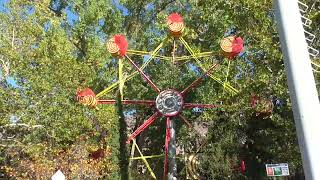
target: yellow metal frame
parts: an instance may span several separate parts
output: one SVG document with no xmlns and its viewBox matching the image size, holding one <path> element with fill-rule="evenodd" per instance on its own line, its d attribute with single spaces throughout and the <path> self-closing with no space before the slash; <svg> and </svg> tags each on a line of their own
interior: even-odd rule
<svg viewBox="0 0 320 180">
<path fill-rule="evenodd" d="M 121 96 L 121 100 L 125 96 L 123 91 L 125 82 L 130 80 L 140 73 L 137 71 L 135 71 L 128 76 L 123 76 L 123 72 L 124 62 L 121 58 L 118 60 L 118 81 L 112 84 L 108 87 L 96 95 L 97 98 L 101 97 L 106 94 L 113 90 L 119 85 L 119 89 Z M 132 50 L 128 50 L 126 54 L 132 55 L 149 56 L 147 60 L 143 64 L 141 67 L 142 70 L 145 69 L 152 60 L 152 59 L 157 58 L 164 60 L 172 61 L 172 57 L 158 55 L 159 50 L 163 47 L 166 42 L 168 41 L 169 37 L 166 37 L 154 50 L 150 52 L 144 51 Z M 208 70 L 204 67 L 199 59 L 199 58 L 203 58 L 212 56 L 217 53 L 213 52 L 209 52 L 195 53 L 189 45 L 184 39 L 185 38 L 181 37 L 179 39 L 190 54 L 190 56 L 186 56 L 176 57 L 175 61 L 186 61 L 194 59 L 199 67 L 205 72 Z M 147 159 L 164 157 L 164 154 L 156 155 L 144 156 L 138 146 L 134 138 L 131 151 L 132 156 L 136 148 L 139 153 L 141 157 L 130 157 L 130 165 L 132 160 L 142 160 L 146 166 L 152 178 L 157 179 L 147 160 Z M 223 86 L 224 90 L 225 90 L 232 95 L 236 95 L 239 91 L 233 87 L 227 82 L 229 74 L 231 60 L 230 62 L 229 60 L 226 77 L 224 81 L 217 77 L 211 74 L 207 75 Z M 315 65 L 318 67 L 320 65 Z"/>
<path fill-rule="evenodd" d="M 119 63 L 118 68 L 119 68 L 118 73 L 119 80 L 108 87 L 96 95 L 97 99 L 98 98 L 108 93 L 114 89 L 119 85 L 120 93 L 123 100 L 124 93 L 123 95 L 123 88 L 125 83 L 135 77 L 138 73 L 138 71 L 134 71 L 133 73 L 126 77 L 123 77 L 123 68 L 124 64 L 122 59 L 119 59 Z M 127 54 L 144 56 L 149 56 L 148 58 L 141 67 L 142 70 L 145 69 L 152 59 L 157 58 L 164 60 L 168 60 L 171 61 L 173 57 L 166 56 L 162 56 L 158 55 L 159 50 L 163 47 L 166 42 L 168 41 L 169 37 L 166 37 L 152 52 L 133 50 L 129 50 L 128 49 Z M 180 37 L 179 39 L 187 50 L 191 55 L 190 56 L 186 56 L 176 57 L 175 61 L 187 61 L 191 59 L 194 59 L 200 68 L 204 71 L 206 71 L 206 68 L 204 67 L 199 59 L 200 58 L 202 58 L 209 57 L 217 53 L 212 52 L 208 52 L 194 53 L 194 52 L 187 42 L 185 41 L 183 37 Z M 223 86 L 224 89 L 228 91 L 231 95 L 235 95 L 239 92 L 236 88 L 232 87 L 227 81 L 228 76 L 229 74 L 230 62 L 229 60 L 227 71 L 227 75 L 225 80 L 224 81 L 217 77 L 211 74 L 209 74 L 209 78 L 210 77 Z"/>
</svg>

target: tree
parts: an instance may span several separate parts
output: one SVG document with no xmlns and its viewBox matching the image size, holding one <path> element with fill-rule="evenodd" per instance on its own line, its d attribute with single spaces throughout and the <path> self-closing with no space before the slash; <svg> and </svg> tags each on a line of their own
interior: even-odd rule
<svg viewBox="0 0 320 180">
<path fill-rule="evenodd" d="M 201 65 L 207 67 L 218 61 L 220 65 L 213 74 L 223 80 L 227 77 L 228 60 L 220 54 L 220 41 L 224 36 L 233 35 L 241 36 L 245 41 L 245 52 L 230 62 L 228 82 L 240 92 L 234 95 L 227 92 L 223 85 L 208 77 L 185 101 L 219 104 L 219 108 L 212 110 L 187 111 L 183 114 L 195 127 L 196 131 L 189 130 L 183 123 L 177 120 L 177 142 L 179 147 L 183 147 L 185 154 L 198 152 L 198 157 L 201 161 L 198 171 L 206 179 L 261 179 L 265 177 L 264 170 L 264 163 L 288 162 L 292 174 L 300 173 L 301 165 L 300 153 L 298 148 L 279 40 L 271 1 L 235 0 L 196 1 L 192 0 L 152 1 L 101 1 L 97 0 L 89 1 L 75 0 L 71 2 L 63 0 L 42 1 L 12 0 L 6 6 L 8 11 L 0 13 L 1 26 L 0 45 L 1 58 L 10 61 L 10 76 L 15 79 L 18 87 L 12 87 L 9 83 L 2 81 L 0 88 L 1 97 L 0 124 L 4 133 L 1 142 L 1 171 L 8 179 L 10 174 L 23 179 L 47 178 L 59 168 L 70 178 L 86 178 L 88 174 L 98 178 L 119 179 L 120 169 L 126 162 L 118 158 L 121 153 L 119 140 L 126 134 L 124 127 L 120 125 L 124 117 L 128 121 L 130 113 L 135 121 L 131 122 L 135 128 L 139 126 L 152 111 L 144 107 L 123 105 L 123 118 L 120 106 L 103 106 L 93 109 L 79 105 L 74 99 L 77 88 L 91 87 L 97 94 L 117 79 L 117 70 L 118 62 L 106 51 L 105 42 L 115 34 L 125 34 L 129 42 L 129 48 L 147 51 L 152 51 L 168 34 L 165 22 L 167 15 L 173 12 L 177 12 L 183 15 L 186 26 L 184 37 L 196 52 L 217 51 L 217 55 L 201 59 Z M 161 89 L 173 88 L 180 90 L 199 76 L 203 72 L 195 60 L 174 64 L 156 58 L 145 70 Z M 163 153 L 165 123 L 161 120 L 156 122 L 137 138 L 137 142 L 146 155 Z M 124 85 L 124 97 L 130 99 L 152 99 L 157 96 L 138 75 Z M 163 176 L 163 159 L 148 160 L 157 177 Z M 138 171 L 143 162 L 135 161 L 131 168 L 133 178 L 149 178 L 149 174 Z M 310 12 L 310 17 L 313 21 L 312 32 L 319 37 L 318 13 L 315 9 Z M 178 161 L 179 178 L 186 178 L 185 163 L 182 159 Z M 171 39 L 161 50 L 161 55 L 171 56 L 172 48 Z M 104 159 L 93 160 L 88 158 L 100 149 L 104 149 Z M 80 172 L 77 163 L 66 164 L 67 161 L 76 162 L 81 159 L 89 160 L 81 163 L 83 169 L 97 169 Z M 188 54 L 187 50 L 177 40 L 177 55 Z M 248 166 L 245 174 L 240 173 L 238 166 L 243 159 Z M 117 89 L 104 96 L 104 98 L 116 99 Z M 132 56 L 133 60 L 140 65 L 144 62 L 144 57 Z M 134 70 L 125 62 L 124 71 L 129 74 Z M 264 111 L 272 103 L 272 113 Z M 250 104 L 255 97 L 258 105 Z M 313 46 L 319 49 L 318 39 Z M 32 171 L 26 171 L 26 167 L 31 167 Z M 320 77 L 316 73 L 317 83 Z M 19 124 L 27 124 L 23 128 Z M 13 139 L 7 138 L 15 134 Z M 32 175 L 34 171 L 39 176 Z"/>
<path fill-rule="evenodd" d="M 112 10 L 113 4 L 106 2 L 98 2 L 85 6 L 80 0 L 68 4 L 68 10 L 64 9 L 62 14 L 57 16 L 51 9 L 61 5 L 48 1 L 35 2 L 18 0 L 9 2 L 6 6 L 9 12 L 1 13 L 1 21 L 4 25 L 6 33 L 1 34 L 0 47 L 1 55 L 10 60 L 11 74 L 19 87 L 13 87 L 2 81 L 1 92 L 1 125 L 12 123 L 24 123 L 30 126 L 39 125 L 44 126 L 35 130 L 24 130 L 17 126 L 6 130 L 6 134 L 15 132 L 15 138 L 11 140 L 3 136 L 1 150 L 2 157 L 1 164 L 2 170 L 5 175 L 13 174 L 18 178 L 28 178 L 33 179 L 33 169 L 24 172 L 22 166 L 41 167 L 45 168 L 41 164 L 51 165 L 42 178 L 47 178 L 53 175 L 55 169 L 61 168 L 67 170 L 63 172 L 71 178 L 82 175 L 70 170 L 75 167 L 63 167 L 64 162 L 54 163 L 55 159 L 60 158 L 61 154 L 68 153 L 74 144 L 81 139 L 85 139 L 87 143 L 82 144 L 87 153 L 102 148 L 106 151 L 112 151 L 111 156 L 107 156 L 105 162 L 99 165 L 98 169 L 102 169 L 99 176 L 118 177 L 117 168 L 119 146 L 117 118 L 114 107 L 110 107 L 99 111 L 85 108 L 76 103 L 75 96 L 77 88 L 82 88 L 88 86 L 97 88 L 96 91 L 101 90 L 105 83 L 112 80 L 112 71 L 106 71 L 101 67 L 108 63 L 112 66 L 111 58 L 105 52 L 103 37 L 98 33 L 103 29 L 108 32 L 116 31 L 110 27 L 106 28 L 102 22 L 110 22 L 112 16 L 112 24 L 116 26 L 116 19 L 120 19 L 119 12 Z M 78 22 L 74 25 L 68 18 L 72 12 L 78 14 Z M 74 157 L 83 158 L 89 161 L 89 157 L 83 157 L 78 154 Z M 23 165 L 20 159 L 24 159 L 27 164 Z M 13 153 L 8 152 L 19 152 L 19 154 Z"/>
</svg>

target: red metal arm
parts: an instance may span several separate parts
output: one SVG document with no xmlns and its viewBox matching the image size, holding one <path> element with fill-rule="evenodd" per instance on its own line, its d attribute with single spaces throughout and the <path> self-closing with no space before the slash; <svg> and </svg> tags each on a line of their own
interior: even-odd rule
<svg viewBox="0 0 320 180">
<path fill-rule="evenodd" d="M 133 62 L 129 56 L 125 55 L 125 56 L 129 61 L 138 71 L 150 85 L 156 92 L 160 93 L 160 89 L 155 85 L 145 73 Z"/>
<path fill-rule="evenodd" d="M 116 100 L 98 100 L 98 104 L 116 104 Z"/>
<path fill-rule="evenodd" d="M 179 113 L 179 117 L 187 124 L 189 128 L 192 128 L 192 125 L 185 117 L 180 114 Z"/>
<path fill-rule="evenodd" d="M 168 174 L 168 159 L 169 161 L 168 155 L 169 151 L 168 147 L 169 149 L 170 138 L 171 134 L 170 133 L 170 127 L 171 121 L 169 117 L 167 117 L 166 122 L 166 129 L 165 144 L 165 155 L 164 170 L 164 174 L 165 178 L 164 178 L 165 180 Z"/>
<path fill-rule="evenodd" d="M 154 122 L 159 115 L 159 112 L 156 112 L 139 127 L 130 135 L 126 142 L 127 144 L 131 142 L 130 141 L 140 134 L 143 131 L 150 125 Z"/>
<path fill-rule="evenodd" d="M 153 100 L 122 100 L 122 104 L 126 104 L 124 105 L 131 104 L 135 104 L 146 105 L 151 106 L 155 105 L 155 101 Z M 116 100 L 98 100 L 98 104 L 115 104 L 116 102 Z"/>
<path fill-rule="evenodd" d="M 201 108 L 216 108 L 219 106 L 212 104 L 204 104 L 190 103 L 184 103 L 184 106 L 182 107 L 187 108 L 198 108 L 196 107 Z"/>
<path fill-rule="evenodd" d="M 194 81 L 187 87 L 182 91 L 181 92 L 182 95 L 184 95 L 193 88 L 196 87 L 208 74 L 219 64 L 215 64 L 209 68 L 205 73 Z"/>
</svg>

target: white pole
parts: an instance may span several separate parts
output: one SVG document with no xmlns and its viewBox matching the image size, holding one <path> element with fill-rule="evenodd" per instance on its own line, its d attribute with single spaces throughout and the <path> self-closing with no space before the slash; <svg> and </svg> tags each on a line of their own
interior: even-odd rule
<svg viewBox="0 0 320 180">
<path fill-rule="evenodd" d="M 291 100 L 300 149 L 302 156 L 303 163 L 306 180 L 320 180 L 320 106 L 314 78 L 312 71 L 311 63 L 304 34 L 304 31 L 302 23 L 297 0 L 274 0 L 274 5 L 276 12 L 277 23 L 280 37 L 281 47 L 283 53 L 288 85 L 289 87 Z"/>
</svg>

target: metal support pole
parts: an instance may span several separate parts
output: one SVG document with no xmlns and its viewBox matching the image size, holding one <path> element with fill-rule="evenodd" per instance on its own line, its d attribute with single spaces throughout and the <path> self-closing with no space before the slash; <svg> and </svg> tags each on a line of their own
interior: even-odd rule
<svg viewBox="0 0 320 180">
<path fill-rule="evenodd" d="M 274 4 L 276 12 L 277 23 L 280 37 L 281 47 L 283 53 L 285 66 L 292 105 L 298 139 L 303 162 L 305 176 L 307 180 L 320 180 L 320 106 L 314 78 L 312 71 L 311 63 L 304 34 L 304 31 L 302 23 L 297 0 L 274 0 Z"/>
<path fill-rule="evenodd" d="M 168 180 L 176 180 L 177 172 L 176 155 L 176 141 L 175 124 L 175 120 L 170 119 L 170 137 L 169 150 L 168 157 L 169 155 L 169 160 L 168 167 L 169 165 L 168 172 Z"/>
<path fill-rule="evenodd" d="M 169 121 L 170 136 L 170 140 L 168 150 L 168 176 L 167 174 L 168 180 L 176 180 L 177 173 L 176 154 L 176 139 L 175 124 L 175 120 L 171 118 Z M 175 58 L 176 58 L 175 54 L 177 50 L 176 43 L 176 38 L 173 39 L 172 59 L 172 66 L 175 67 Z M 172 81 L 170 83 L 172 87 L 173 86 Z M 173 77 L 174 77 L 173 73 L 172 76 Z M 172 69 L 171 74 L 173 71 Z"/>
</svg>

